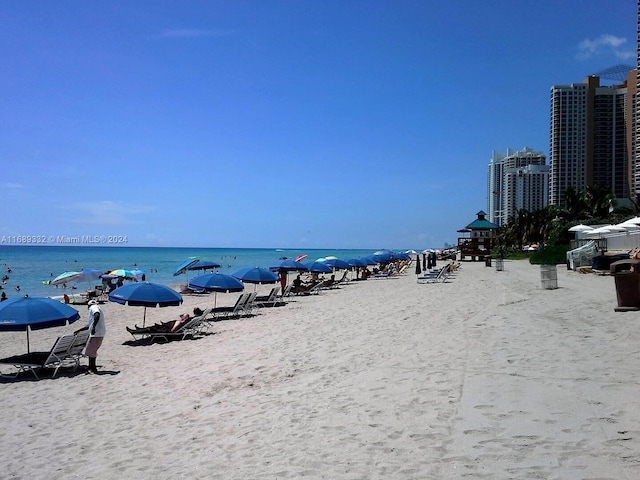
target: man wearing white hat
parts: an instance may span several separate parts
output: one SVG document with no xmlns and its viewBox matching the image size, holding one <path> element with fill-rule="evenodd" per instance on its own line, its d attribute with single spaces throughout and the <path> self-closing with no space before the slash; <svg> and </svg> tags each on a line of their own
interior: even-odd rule
<svg viewBox="0 0 640 480">
<path fill-rule="evenodd" d="M 105 317 L 103 312 L 95 299 L 88 302 L 89 314 L 88 325 L 77 331 L 76 332 L 89 329 L 89 339 L 83 353 L 89 358 L 89 371 L 92 373 L 98 373 L 96 364 L 97 352 L 101 345 L 106 332 Z"/>
</svg>

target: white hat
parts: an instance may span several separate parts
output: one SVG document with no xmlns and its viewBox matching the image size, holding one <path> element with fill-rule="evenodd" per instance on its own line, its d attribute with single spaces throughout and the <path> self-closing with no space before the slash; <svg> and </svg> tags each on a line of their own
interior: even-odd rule
<svg viewBox="0 0 640 480">
<path fill-rule="evenodd" d="M 95 300 L 91 300 L 88 302 L 88 306 L 96 305 L 99 303 Z"/>
</svg>

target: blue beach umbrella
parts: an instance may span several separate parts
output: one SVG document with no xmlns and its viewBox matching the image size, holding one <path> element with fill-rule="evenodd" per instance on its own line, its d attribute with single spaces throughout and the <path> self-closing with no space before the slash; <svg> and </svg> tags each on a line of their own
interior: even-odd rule
<svg viewBox="0 0 640 480">
<path fill-rule="evenodd" d="M 363 257 L 363 260 L 366 261 L 367 265 L 376 265 L 378 262 L 374 259 L 372 255 L 370 256 Z"/>
<path fill-rule="evenodd" d="M 76 321 L 81 317 L 78 311 L 71 307 L 58 301 L 49 298 L 33 297 L 25 296 L 20 298 L 10 299 L 0 303 L 0 331 L 27 331 L 27 349 L 29 353 L 29 331 L 67 325 Z"/>
<path fill-rule="evenodd" d="M 232 274 L 233 276 L 246 283 L 261 284 L 269 284 L 276 283 L 279 279 L 278 275 L 267 269 L 259 267 L 245 267 Z"/>
<path fill-rule="evenodd" d="M 211 274 L 204 274 L 194 278 L 188 284 L 189 288 L 196 290 L 201 290 L 217 292 L 238 292 L 243 290 L 244 286 L 242 282 L 233 276 L 220 273 L 215 273 Z"/>
<path fill-rule="evenodd" d="M 191 257 L 183 262 L 178 266 L 173 274 L 175 276 L 181 275 L 187 271 L 189 267 L 193 266 L 195 264 L 199 261 L 199 259 L 195 257 Z"/>
<path fill-rule="evenodd" d="M 269 267 L 270 270 L 279 273 L 281 277 L 280 281 L 283 292 L 288 281 L 288 272 L 295 271 L 301 272 L 302 271 L 308 271 L 308 268 L 304 264 L 299 261 L 292 259 L 284 259 Z"/>
<path fill-rule="evenodd" d="M 372 256 L 373 260 L 374 260 L 379 263 L 385 263 L 390 262 L 393 258 L 393 253 L 390 251 L 376 251 Z"/>
<path fill-rule="evenodd" d="M 334 269 L 349 269 L 350 267 L 349 263 L 343 260 L 336 258 L 331 258 L 333 259 L 328 259 L 322 263 Z"/>
<path fill-rule="evenodd" d="M 137 283 L 132 283 L 118 288 L 109 294 L 109 300 L 118 303 L 133 306 L 156 307 L 179 306 L 183 300 L 181 295 L 171 288 L 164 285 L 146 282 L 141 282 Z"/>
<path fill-rule="evenodd" d="M 194 278 L 189 282 L 188 287 L 194 290 L 204 290 L 210 292 L 215 292 L 214 299 L 214 309 L 217 303 L 217 293 L 220 292 L 224 293 L 239 292 L 244 289 L 244 284 L 236 278 L 230 275 L 218 273 L 214 273 L 212 274 L 204 274 Z"/>
<path fill-rule="evenodd" d="M 146 320 L 146 307 L 155 307 L 178 306 L 183 302 L 181 294 L 164 285 L 146 282 L 139 282 L 125 285 L 116 289 L 108 295 L 109 300 L 120 304 L 132 306 L 141 306 L 145 307 L 144 313 L 143 326 Z"/>
<path fill-rule="evenodd" d="M 353 259 L 348 259 L 346 262 L 352 267 L 365 267 L 368 265 L 367 261 L 362 258 L 351 258 Z"/>
<path fill-rule="evenodd" d="M 98 270 L 94 269 L 83 269 L 79 274 L 78 282 L 92 282 L 97 280 L 101 278 L 102 272 Z"/>
<path fill-rule="evenodd" d="M 333 269 L 328 265 L 322 262 L 316 262 L 313 262 L 306 264 L 310 272 L 315 273 L 332 273 Z"/>
<path fill-rule="evenodd" d="M 198 260 L 195 264 L 192 265 L 187 267 L 187 270 L 192 271 L 202 270 L 203 271 L 211 269 L 211 270 L 222 267 L 221 266 L 221 264 L 211 261 L 202 260 Z"/>
<path fill-rule="evenodd" d="M 309 268 L 302 263 L 291 259 L 285 259 L 287 260 L 282 260 L 270 266 L 268 270 L 275 271 L 307 271 Z"/>
</svg>

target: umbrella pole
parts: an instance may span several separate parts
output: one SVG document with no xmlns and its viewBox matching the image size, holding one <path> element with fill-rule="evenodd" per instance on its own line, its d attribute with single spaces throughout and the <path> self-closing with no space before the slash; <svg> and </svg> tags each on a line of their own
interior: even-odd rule
<svg viewBox="0 0 640 480">
<path fill-rule="evenodd" d="M 30 341 L 29 336 L 30 328 L 28 325 L 26 330 L 27 336 L 27 353 L 30 353 Z"/>
<path fill-rule="evenodd" d="M 144 328 L 146 321 L 146 306 L 144 307 L 143 320 L 143 328 Z"/>
</svg>

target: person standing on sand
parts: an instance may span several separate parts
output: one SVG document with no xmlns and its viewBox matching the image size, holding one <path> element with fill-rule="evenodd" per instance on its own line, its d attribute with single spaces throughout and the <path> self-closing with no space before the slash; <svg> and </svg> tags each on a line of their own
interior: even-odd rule
<svg viewBox="0 0 640 480">
<path fill-rule="evenodd" d="M 89 314 L 88 325 L 76 331 L 75 333 L 89 329 L 89 339 L 83 353 L 89 358 L 89 371 L 92 373 L 98 373 L 96 363 L 98 348 L 99 350 L 106 332 L 105 317 L 101 308 L 95 299 L 88 302 Z"/>
</svg>

